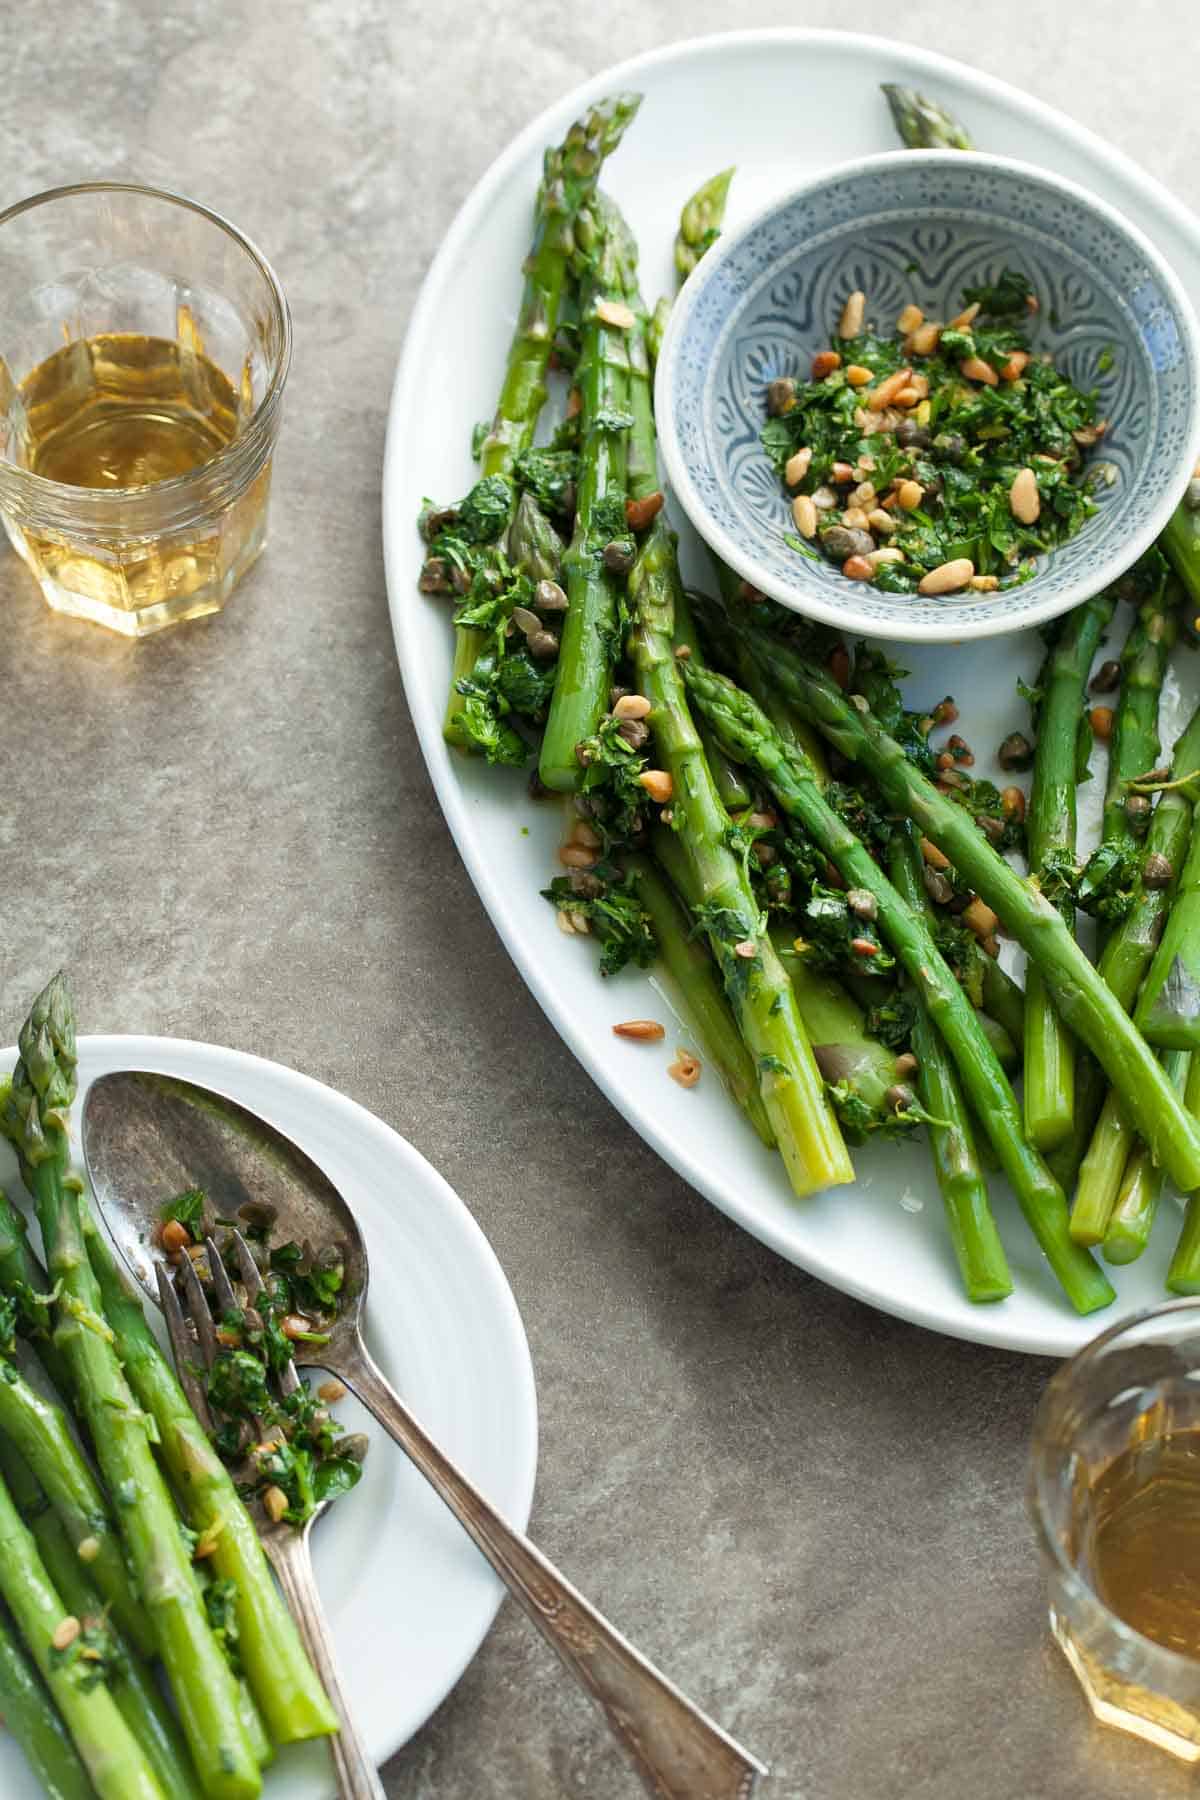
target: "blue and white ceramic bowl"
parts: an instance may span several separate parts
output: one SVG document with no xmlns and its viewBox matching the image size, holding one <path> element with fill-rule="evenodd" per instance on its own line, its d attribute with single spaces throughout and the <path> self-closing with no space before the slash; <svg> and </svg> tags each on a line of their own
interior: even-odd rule
<svg viewBox="0 0 1200 1800">
<path fill-rule="evenodd" d="M 1019 629 L 1060 615 L 1117 577 L 1151 544 L 1180 500 L 1200 450 L 1200 337 L 1192 307 L 1172 271 L 1145 237 L 1124 216 L 1072 183 L 1009 159 L 959 151 L 889 153 L 832 170 L 719 240 L 681 290 L 665 337 L 656 378 L 657 427 L 669 482 L 698 532 L 746 580 L 791 608 L 850 632 L 915 641 L 961 640 Z M 785 374 L 807 379 L 813 353 L 829 346 L 846 297 L 858 288 L 867 294 L 867 321 L 888 334 L 904 305 L 914 301 L 929 318 L 950 318 L 961 309 L 962 289 L 995 280 L 1006 266 L 1027 272 L 1042 305 L 1030 324 L 1034 351 L 1048 352 L 1077 386 L 1099 391 L 1100 412 L 1111 424 L 1095 455 L 1116 469 L 1112 485 L 1098 485 L 1099 510 L 1073 540 L 1043 558 L 1033 579 L 1004 591 L 932 598 L 882 592 L 788 546 L 785 536 L 794 532 L 787 495 L 759 443 L 768 383 Z"/>
</svg>

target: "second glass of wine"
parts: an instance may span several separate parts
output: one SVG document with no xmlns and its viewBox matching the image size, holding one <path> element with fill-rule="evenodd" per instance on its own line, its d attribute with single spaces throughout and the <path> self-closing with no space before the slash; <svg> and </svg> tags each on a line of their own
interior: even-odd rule
<svg viewBox="0 0 1200 1800">
<path fill-rule="evenodd" d="M 265 544 L 269 486 L 291 346 L 289 310 L 272 268 L 249 240 L 215 213 L 179 195 L 131 184 L 89 183 L 42 193 L 0 214 L 0 511 L 12 543 L 33 572 L 50 607 L 136 637 L 220 608 Z"/>
</svg>

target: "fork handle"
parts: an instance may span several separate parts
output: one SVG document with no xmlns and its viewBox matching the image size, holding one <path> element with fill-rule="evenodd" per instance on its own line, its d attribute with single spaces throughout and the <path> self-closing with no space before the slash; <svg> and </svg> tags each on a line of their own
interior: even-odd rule
<svg viewBox="0 0 1200 1800">
<path fill-rule="evenodd" d="M 764 1768 L 675 1688 L 589 1604 L 524 1535 L 509 1526 L 427 1435 L 390 1386 L 360 1341 L 335 1371 L 367 1407 L 435 1489 L 574 1676 L 600 1706 L 654 1800 L 747 1800 Z"/>
<path fill-rule="evenodd" d="M 387 1800 L 373 1761 L 361 1737 L 351 1713 L 333 1649 L 331 1635 L 319 1595 L 312 1563 L 309 1528 L 302 1531 L 268 1532 L 262 1541 L 306 1648 L 339 1719 L 339 1731 L 328 1741 L 340 1800 Z"/>
</svg>

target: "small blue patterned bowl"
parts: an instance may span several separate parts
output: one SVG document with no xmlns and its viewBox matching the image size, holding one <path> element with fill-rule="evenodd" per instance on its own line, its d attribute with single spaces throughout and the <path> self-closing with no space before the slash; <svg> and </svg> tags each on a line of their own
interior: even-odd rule
<svg viewBox="0 0 1200 1800">
<path fill-rule="evenodd" d="M 660 442 L 670 483 L 699 534 L 741 576 L 785 605 L 848 632 L 923 642 L 983 637 L 1029 626 L 1060 615 L 1116 578 L 1151 544 L 1180 500 L 1200 450 L 1200 383 L 1197 321 L 1178 280 L 1146 238 L 1120 214 L 1074 184 L 1009 159 L 954 151 L 899 152 L 842 165 L 720 239 L 685 284 L 673 311 L 657 369 L 656 403 Z M 867 295 L 867 320 L 886 334 L 910 301 L 932 318 L 950 318 L 960 310 L 962 289 L 995 280 L 1007 265 L 1027 273 L 1041 302 L 1030 336 L 1081 389 L 1096 388 L 1109 429 L 1095 455 L 1114 466 L 1117 479 L 1098 491 L 1099 510 L 1072 540 L 1045 557 L 1032 579 L 1003 591 L 931 598 L 882 592 L 788 546 L 793 530 L 787 495 L 759 443 L 768 384 L 779 375 L 808 377 L 811 356 L 829 345 L 847 295 L 859 288 Z"/>
</svg>

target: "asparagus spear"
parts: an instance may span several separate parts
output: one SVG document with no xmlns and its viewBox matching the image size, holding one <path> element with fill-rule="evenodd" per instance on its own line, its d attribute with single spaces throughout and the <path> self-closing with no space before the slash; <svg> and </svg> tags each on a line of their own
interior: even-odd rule
<svg viewBox="0 0 1200 1800">
<path fill-rule="evenodd" d="M 0 1590 L 74 1743 L 100 1800 L 165 1800 L 148 1759 L 122 1717 L 109 1690 L 80 1655 L 61 1655 L 74 1640 L 69 1637 L 71 1615 L 50 1582 L 31 1533 L 21 1520 L 4 1482 L 0 1479 Z"/>
<path fill-rule="evenodd" d="M 1103 1239 L 1102 1254 L 1111 1265 L 1133 1262 L 1146 1248 L 1165 1182 L 1164 1171 L 1155 1164 L 1145 1144 L 1136 1144 L 1126 1163 L 1117 1198 Z M 1183 1093 L 1192 1058 L 1188 1051 L 1166 1051 L 1163 1057 L 1164 1068 L 1179 1092 Z"/>
<path fill-rule="evenodd" d="M 1129 1107 L 1136 1126 L 1174 1182 L 1185 1193 L 1200 1185 L 1200 1128 L 1185 1112 L 1155 1057 L 1054 908 L 992 849 L 966 812 L 944 796 L 907 760 L 902 747 L 887 735 L 869 713 L 859 713 L 826 674 L 755 620 L 736 615 L 738 629 L 752 646 L 763 670 L 797 711 L 816 725 L 835 747 L 870 773 L 890 807 L 912 818 L 988 904 L 1042 972 L 1064 1022 L 1091 1050 Z"/>
<path fill-rule="evenodd" d="M 66 1116 L 75 1094 L 74 1020 L 68 989 L 60 973 L 36 1000 L 18 1038 L 20 1053 L 1 1126 L 17 1147 L 23 1178 L 34 1197 L 50 1274 L 59 1288 L 55 1341 L 70 1367 L 72 1392 L 88 1425 L 106 1484 L 117 1499 L 122 1533 L 133 1573 L 139 1585 L 201 1785 L 209 1800 L 252 1800 L 262 1791 L 259 1769 L 239 1718 L 235 1683 L 209 1626 L 200 1589 L 179 1532 L 177 1515 L 151 1451 L 146 1418 L 134 1402 L 103 1319 L 100 1296 L 84 1245 L 78 1184 L 69 1176 Z"/>
<path fill-rule="evenodd" d="M 642 691 L 651 701 L 650 723 L 659 757 L 677 798 L 674 827 L 688 861 L 688 891 L 699 896 L 696 913 L 705 920 L 708 939 L 747 1050 L 756 1063 L 760 1093 L 795 1192 L 801 1195 L 853 1180 L 853 1170 L 801 1022 L 791 985 L 762 929 L 758 907 L 745 871 L 728 844 L 730 822 L 718 798 L 687 703 L 678 661 L 671 646 L 674 601 L 680 585 L 672 532 L 656 519 L 644 543 L 629 581 L 635 618 L 630 651 Z"/>
<path fill-rule="evenodd" d="M 13 1298 L 17 1306 L 17 1329 L 31 1341 L 44 1368 L 57 1392 L 65 1398 L 69 1397 L 69 1378 L 66 1363 L 53 1345 L 53 1322 L 48 1297 L 49 1279 L 29 1246 L 25 1218 L 0 1188 L 0 1291 Z M 0 1095 L 0 1115 L 6 1103 L 7 1091 Z"/>
<path fill-rule="evenodd" d="M 108 1618 L 107 1629 L 113 1652 L 108 1678 L 112 1695 L 123 1718 L 147 1757 L 166 1800 L 200 1800 L 200 1794 L 179 1728 L 150 1670 L 133 1644 L 124 1638 L 114 1620 Z M 0 1437 L 0 1475 L 7 1484 L 15 1507 L 32 1534 L 49 1579 L 67 1610 L 80 1621 L 106 1617 L 103 1599 L 90 1578 L 92 1565 L 81 1559 L 33 1473 L 21 1457 L 14 1442 Z"/>
<path fill-rule="evenodd" d="M 1197 503 L 1200 498 L 1194 477 L 1185 497 L 1172 515 L 1160 538 L 1161 545 L 1183 584 L 1193 607 L 1200 607 L 1200 507 Z"/>
<path fill-rule="evenodd" d="M 1137 1001 L 1133 1018 L 1149 1043 L 1167 1049 L 1192 1049 L 1200 1047 L 1200 821 L 1194 813 L 1187 858 L 1167 917 L 1165 927 Z"/>
<path fill-rule="evenodd" d="M 983 985 L 982 1008 L 985 1014 L 1002 1028 L 1015 1045 L 1023 1044 L 1024 1028 L 1025 994 L 1017 982 L 1004 970 L 996 959 L 988 957 L 983 965 Z"/>
<path fill-rule="evenodd" d="M 526 264 L 523 296 L 494 420 L 481 452 L 481 477 L 509 476 L 519 453 L 530 446 L 546 394 L 545 380 L 574 246 L 574 227 L 580 211 L 592 195 L 603 161 L 615 150 L 640 104 L 640 95 L 623 95 L 600 102 L 571 127 L 562 145 L 547 152 L 536 204 L 533 242 Z M 462 748 L 467 740 L 456 720 L 461 704 L 456 682 L 468 679 L 485 644 L 484 635 L 475 629 L 456 625 L 454 662 L 444 735 L 449 743 Z"/>
<path fill-rule="evenodd" d="M 1200 1295 L 1200 1192 L 1193 1192 L 1188 1199 L 1183 1223 L 1168 1272 L 1166 1283 L 1168 1290 L 1181 1295 Z M 1193 1055 L 1185 1084 L 1185 1105 L 1193 1118 L 1200 1118 L 1200 1056 Z"/>
<path fill-rule="evenodd" d="M 953 1246 L 968 1299 L 980 1303 L 1004 1299 L 1013 1289 L 1006 1257 L 990 1210 L 985 1177 L 979 1160 L 967 1104 L 953 1062 L 919 993 L 911 1047 L 917 1059 L 916 1079 L 923 1107 L 937 1123 L 929 1126 L 932 1159 Z M 912 827 L 905 824 L 894 837 L 889 870 L 898 893 L 914 914 L 932 920 L 932 907 L 925 889 L 921 849 Z"/>
<path fill-rule="evenodd" d="M 1114 1299 L 1113 1290 L 1091 1257 L 1070 1240 L 1064 1196 L 1037 1152 L 1022 1136 L 1018 1104 L 972 1007 L 940 953 L 924 919 L 912 913 L 859 840 L 825 802 L 803 753 L 785 743 L 757 704 L 725 678 L 708 671 L 692 671 L 684 665 L 688 694 L 711 722 L 725 748 L 749 762 L 771 788 L 780 807 L 833 862 L 849 888 L 864 890 L 876 904 L 878 923 L 921 996 L 951 1052 L 979 1120 L 985 1128 L 1036 1239 L 1073 1305 L 1081 1312 L 1093 1311 Z M 961 814 L 970 831 L 977 831 L 966 814 Z"/>
<path fill-rule="evenodd" d="M 22 1378 L 14 1362 L 0 1357 L 0 1428 L 45 1488 L 74 1549 L 88 1544 L 91 1574 L 116 1622 L 143 1654 L 153 1654 L 155 1640 L 146 1611 L 136 1598 L 125 1563 L 121 1540 L 101 1490 L 75 1442 L 62 1409 L 44 1397 Z"/>
<path fill-rule="evenodd" d="M 755 1066 L 742 1041 L 711 956 L 691 933 L 690 922 L 663 875 L 647 857 L 638 854 L 627 861 L 636 891 L 651 920 L 662 962 L 678 989 L 685 1012 L 697 1034 L 703 1059 L 717 1069 L 722 1081 L 768 1148 L 775 1148 L 775 1139 L 760 1096 Z M 675 856 L 676 840 L 666 827 L 659 827 L 655 834 L 655 856 L 662 856 L 666 871 L 686 876 L 686 863 Z"/>
<path fill-rule="evenodd" d="M 751 805 L 752 796 L 738 768 L 721 750 L 705 726 L 698 724 L 697 729 L 720 798 L 727 811 L 733 812 Z M 699 665 L 703 660 L 687 593 L 681 589 L 676 596 L 675 621 L 673 643 L 677 653 L 682 651 Z"/>
<path fill-rule="evenodd" d="M 728 192 L 735 170 L 732 166 L 707 180 L 686 202 L 682 212 L 674 248 L 675 267 L 680 283 L 692 272 L 706 252 L 718 238 L 725 213 Z"/>
<path fill-rule="evenodd" d="M 937 102 L 927 98 L 914 89 L 896 84 L 880 84 L 889 106 L 895 127 L 905 147 L 912 149 L 940 148 L 945 149 L 970 150 L 973 144 L 964 127 Z"/>
<path fill-rule="evenodd" d="M 596 215 L 598 236 L 582 282 L 580 359 L 575 375 L 581 398 L 581 449 L 574 534 L 564 560 L 568 606 L 561 636 L 556 679 L 539 762 L 540 779 L 549 789 L 568 790 L 578 787 L 582 773 L 575 746 L 593 735 L 606 709 L 619 625 L 618 574 L 634 554 L 624 520 L 627 483 L 630 321 L 616 233 L 603 210 Z"/>
<path fill-rule="evenodd" d="M 1031 878 L 1050 889 L 1070 931 L 1075 927 L 1075 903 L 1063 880 L 1065 864 L 1073 868 L 1076 836 L 1076 744 L 1086 681 L 1094 656 L 1114 610 L 1114 596 L 1109 591 L 1086 602 L 1067 617 L 1044 665 L 1040 686 L 1037 747 L 1026 828 Z M 1031 965 L 1026 976 L 1024 1059 L 1024 1114 L 1026 1135 L 1042 1151 L 1053 1150 L 1072 1131 L 1076 1046 L 1051 1003 L 1041 971 Z"/>
<path fill-rule="evenodd" d="M 208 1561 L 215 1575 L 234 1584 L 239 1650 L 247 1681 L 275 1742 L 284 1745 L 336 1731 L 336 1717 L 303 1648 L 293 1620 L 276 1587 L 256 1531 L 230 1475 L 192 1411 L 175 1374 L 148 1325 L 141 1302 L 131 1290 L 90 1208 L 83 1208 L 82 1230 L 89 1262 L 129 1385 L 157 1428 L 162 1458 L 191 1528 L 214 1549 Z"/>
<path fill-rule="evenodd" d="M 1179 587 L 1163 566 L 1141 603 L 1122 650 L 1120 694 L 1113 723 L 1102 825 L 1102 843 L 1125 849 L 1136 841 L 1127 810 L 1128 784 L 1151 771 L 1158 762 L 1161 748 L 1158 717 L 1162 685 L 1177 635 L 1175 608 Z"/>
<path fill-rule="evenodd" d="M 17 1638 L 15 1625 L 6 1610 L 0 1610 L 0 1710 L 6 1727 L 16 1741 L 49 1800 L 94 1800 L 94 1791 L 73 1744 L 45 1688 Z"/>
</svg>

